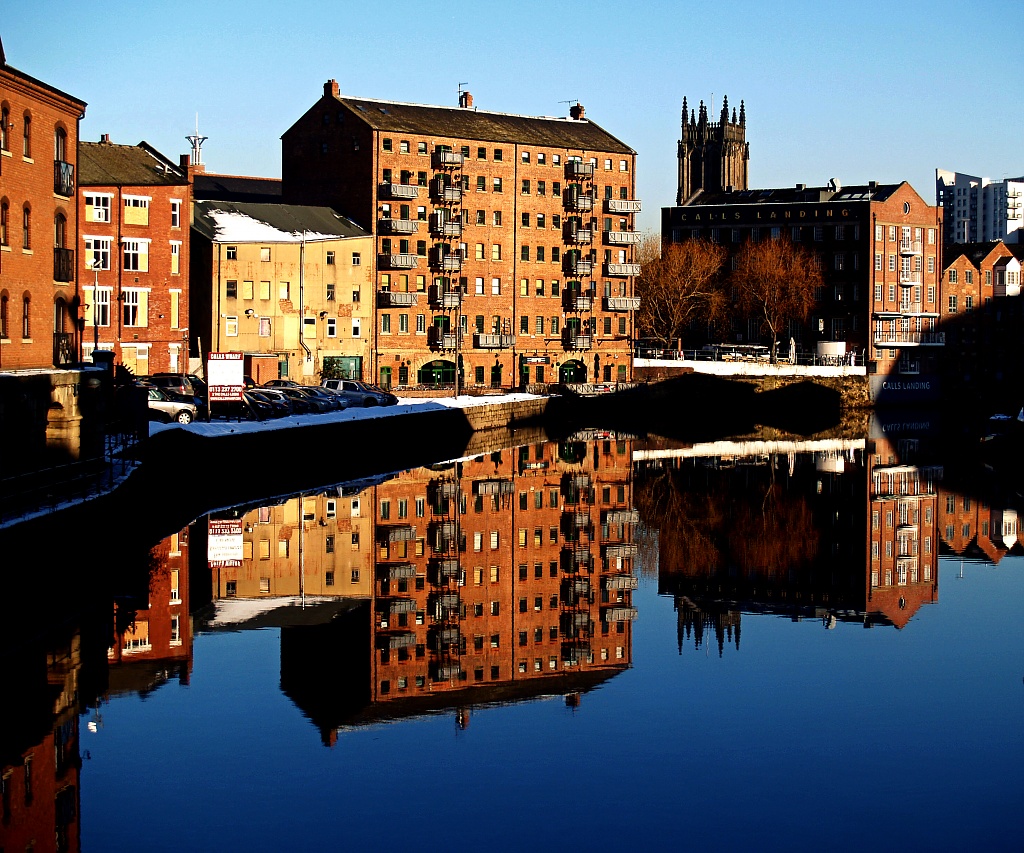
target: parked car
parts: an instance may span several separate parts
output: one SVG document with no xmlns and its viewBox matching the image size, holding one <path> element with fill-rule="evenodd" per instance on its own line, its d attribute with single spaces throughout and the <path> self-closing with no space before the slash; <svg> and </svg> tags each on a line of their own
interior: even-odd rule
<svg viewBox="0 0 1024 853">
<path fill-rule="evenodd" d="M 256 419 L 261 421 L 276 417 L 273 406 L 269 400 L 251 392 L 245 391 L 242 395 L 242 399 Z"/>
<path fill-rule="evenodd" d="M 257 388 L 244 393 L 249 397 L 253 398 L 264 403 L 270 407 L 271 411 L 271 417 L 277 418 L 292 414 L 292 408 L 287 398 L 271 389 Z"/>
<path fill-rule="evenodd" d="M 147 378 L 148 382 L 164 389 L 170 388 L 180 394 L 199 397 L 205 400 L 207 392 L 207 385 L 204 380 L 192 374 L 187 374 L 167 372 L 158 372 Z"/>
<path fill-rule="evenodd" d="M 155 413 L 157 419 L 166 422 L 176 421 L 182 424 L 188 424 L 195 420 L 197 413 L 197 406 L 192 400 L 180 395 L 170 396 L 174 392 L 169 393 L 153 384 L 139 384 L 146 389 L 148 396 L 148 405 L 152 419 Z"/>
<path fill-rule="evenodd" d="M 272 389 L 282 394 L 291 402 L 293 413 L 298 414 L 315 413 L 321 411 L 326 411 L 327 407 L 319 401 L 315 401 L 307 395 L 303 393 L 299 387 L 285 386 L 279 386 Z"/>
<path fill-rule="evenodd" d="M 356 380 L 340 379 L 328 379 L 322 381 L 321 386 L 342 396 L 349 400 L 349 405 L 368 407 L 378 405 L 392 405 L 399 400 L 394 395 Z"/>
<path fill-rule="evenodd" d="M 300 387 L 300 384 L 292 380 L 284 379 L 274 379 L 265 381 L 262 387 L 267 388 L 277 388 Z"/>
<path fill-rule="evenodd" d="M 327 404 L 330 410 L 335 411 L 343 410 L 348 407 L 349 401 L 344 397 L 319 386 L 302 386 L 300 390 L 307 394 L 311 395 Z"/>
</svg>

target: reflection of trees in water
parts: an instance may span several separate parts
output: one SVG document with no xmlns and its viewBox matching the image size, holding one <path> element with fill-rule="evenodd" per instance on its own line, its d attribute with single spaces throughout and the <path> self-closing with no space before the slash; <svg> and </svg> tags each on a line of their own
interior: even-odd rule
<svg viewBox="0 0 1024 853">
<path fill-rule="evenodd" d="M 747 577 L 775 577 L 810 567 L 819 552 L 819 535 L 812 508 L 804 496 L 789 490 L 789 479 L 777 480 L 775 468 L 759 466 L 728 471 L 704 477 L 694 476 L 697 472 L 676 468 L 648 469 L 639 475 L 634 499 L 643 524 L 658 531 L 660 572 L 710 577 L 723 571 Z"/>
</svg>

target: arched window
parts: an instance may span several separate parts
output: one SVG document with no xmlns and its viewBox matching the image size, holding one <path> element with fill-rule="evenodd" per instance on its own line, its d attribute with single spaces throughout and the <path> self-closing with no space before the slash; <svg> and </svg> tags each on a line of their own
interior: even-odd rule
<svg viewBox="0 0 1024 853">
<path fill-rule="evenodd" d="M 30 294 L 26 292 L 23 296 L 22 305 L 22 339 L 28 339 L 31 337 L 30 307 L 31 303 Z"/>
<path fill-rule="evenodd" d="M 31 158 L 31 117 L 29 114 L 25 114 L 23 120 L 23 157 L 27 158 Z"/>
<path fill-rule="evenodd" d="M 5 198 L 0 201 L 0 245 L 9 246 L 9 201 Z"/>
<path fill-rule="evenodd" d="M 30 205 L 25 204 L 23 208 L 23 249 L 27 250 L 31 248 L 31 210 Z"/>
<path fill-rule="evenodd" d="M 10 120 L 10 111 L 8 105 L 3 105 L 0 109 L 0 150 L 9 151 L 9 129 L 11 125 Z"/>
<path fill-rule="evenodd" d="M 57 161 L 67 161 L 67 134 L 63 128 L 57 127 L 54 134 L 54 159 Z"/>
<path fill-rule="evenodd" d="M 9 295 L 7 290 L 0 292 L 0 339 L 9 339 Z"/>
<path fill-rule="evenodd" d="M 66 218 L 62 213 L 58 212 L 55 216 L 54 223 L 54 248 L 66 248 L 67 224 Z"/>
</svg>

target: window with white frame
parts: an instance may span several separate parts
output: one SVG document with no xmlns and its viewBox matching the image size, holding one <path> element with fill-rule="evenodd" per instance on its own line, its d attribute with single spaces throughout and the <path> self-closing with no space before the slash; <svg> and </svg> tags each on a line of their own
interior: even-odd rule
<svg viewBox="0 0 1024 853">
<path fill-rule="evenodd" d="M 176 275 L 180 274 L 180 252 L 181 242 L 177 241 L 170 241 L 171 265 L 171 274 Z"/>
<path fill-rule="evenodd" d="M 238 316 L 227 316 L 225 319 L 225 335 L 231 337 L 238 335 Z"/>
<path fill-rule="evenodd" d="M 171 228 L 180 228 L 181 200 L 177 199 L 170 199 L 171 209 Z"/>
<path fill-rule="evenodd" d="M 272 337 L 272 322 L 270 317 L 260 317 L 259 322 L 258 333 L 259 337 Z"/>
<path fill-rule="evenodd" d="M 108 194 L 85 194 L 85 219 L 89 222 L 98 222 L 109 223 L 111 220 L 111 203 L 112 195 Z"/>
<path fill-rule="evenodd" d="M 149 240 L 132 240 L 126 239 L 122 241 L 123 267 L 126 271 L 133 271 L 144 272 L 148 271 L 148 256 Z"/>
<path fill-rule="evenodd" d="M 337 318 L 327 318 L 326 322 L 327 338 L 337 338 Z"/>
<path fill-rule="evenodd" d="M 124 209 L 123 220 L 125 224 L 134 225 L 149 225 L 149 210 L 150 198 L 145 196 L 123 195 L 123 205 Z"/>
<path fill-rule="evenodd" d="M 359 338 L 361 335 L 361 318 L 352 318 L 352 338 Z"/>
<path fill-rule="evenodd" d="M 86 262 L 87 269 L 110 270 L 110 262 L 111 239 L 106 237 L 97 237 L 85 236 Z M 99 262 L 98 266 L 96 263 L 97 259 Z"/>
<path fill-rule="evenodd" d="M 138 289 L 124 289 L 122 299 L 123 307 L 122 314 L 124 327 L 144 327 L 148 325 L 147 318 L 147 312 L 148 295 L 145 291 Z"/>
</svg>

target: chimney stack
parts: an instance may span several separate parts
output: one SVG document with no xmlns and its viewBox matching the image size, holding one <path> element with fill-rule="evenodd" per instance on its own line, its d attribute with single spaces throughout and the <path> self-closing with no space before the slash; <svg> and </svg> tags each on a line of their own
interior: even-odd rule
<svg viewBox="0 0 1024 853">
<path fill-rule="evenodd" d="M 110 135 L 105 133 L 101 135 L 100 144 L 110 144 Z"/>
<path fill-rule="evenodd" d="M 578 102 L 570 108 L 570 117 L 575 120 L 583 120 L 585 117 L 585 111 L 583 106 Z"/>
<path fill-rule="evenodd" d="M 469 109 L 473 108 L 473 97 L 469 91 L 463 91 L 459 93 L 459 107 Z"/>
<path fill-rule="evenodd" d="M 337 98 L 340 94 L 340 88 L 336 80 L 330 78 L 324 85 L 324 96 L 328 97 L 332 96 Z"/>
</svg>

